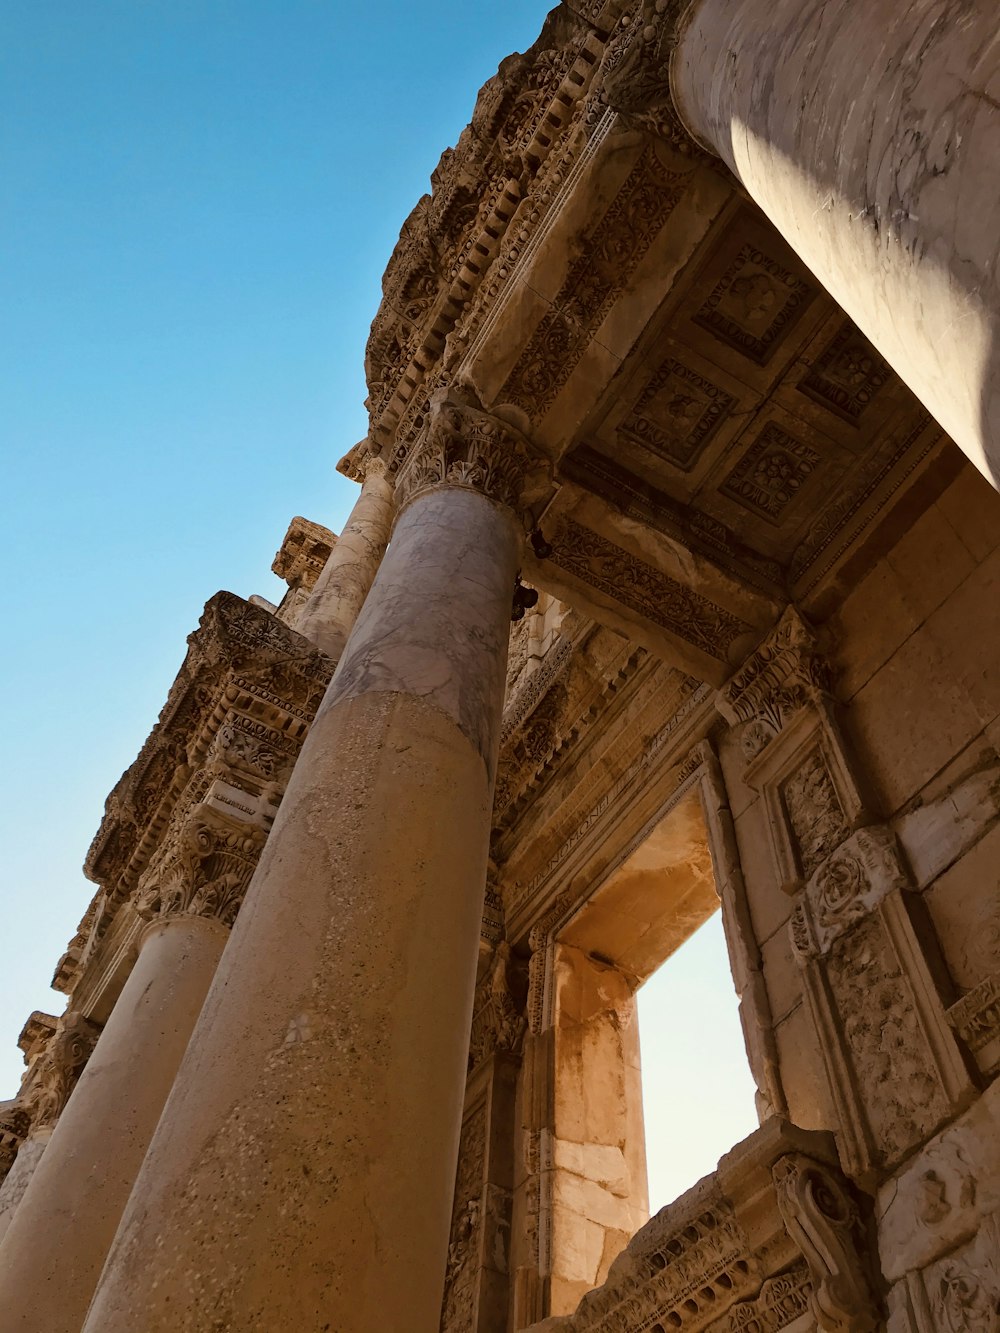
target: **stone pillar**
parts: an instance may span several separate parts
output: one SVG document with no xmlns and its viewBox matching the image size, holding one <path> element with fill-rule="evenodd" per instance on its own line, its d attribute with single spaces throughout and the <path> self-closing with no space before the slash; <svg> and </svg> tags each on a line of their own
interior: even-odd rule
<svg viewBox="0 0 1000 1333">
<path fill-rule="evenodd" d="M 362 490 L 296 624 L 296 629 L 335 661 L 339 660 L 345 644 L 375 577 L 386 548 L 393 516 L 393 488 L 386 476 L 385 463 L 379 458 L 368 458 L 361 466 Z"/>
<path fill-rule="evenodd" d="M 724 159 L 778 230 L 985 476 L 1000 485 L 1000 230 L 1000 37 L 995 0 L 865 0 L 696 0 L 690 5 L 648 1 L 653 24 L 671 25 L 685 8 L 670 62 L 670 86 L 681 117 L 697 139 Z"/>
<path fill-rule="evenodd" d="M 512 596 L 522 540 L 513 512 L 526 471 L 525 446 L 515 432 L 479 411 L 438 402 L 418 455 L 408 468 L 395 534 L 299 759 L 222 964 L 133 1193 L 85 1326 L 89 1333 L 193 1333 L 213 1327 L 436 1333 L 440 1320 L 482 908 Z"/>
<path fill-rule="evenodd" d="M 139 956 L 91 1057 L 63 1113 L 0 1246 L 0 1304 L 6 1333 L 78 1333 L 121 1215 L 229 934 L 219 920 L 182 915 L 155 919 L 144 931 Z"/>
</svg>

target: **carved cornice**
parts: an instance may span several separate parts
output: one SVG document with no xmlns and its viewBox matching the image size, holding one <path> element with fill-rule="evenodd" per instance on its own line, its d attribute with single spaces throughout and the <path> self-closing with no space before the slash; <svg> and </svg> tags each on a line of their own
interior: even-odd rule
<svg viewBox="0 0 1000 1333">
<path fill-rule="evenodd" d="M 430 417 L 424 436 L 415 448 L 397 482 L 400 512 L 418 497 L 434 489 L 455 487 L 474 491 L 516 512 L 543 493 L 551 467 L 515 425 L 483 409 L 469 390 L 456 390 L 438 396 L 431 406 Z"/>
<path fill-rule="evenodd" d="M 296 515 L 291 522 L 272 564 L 272 571 L 292 588 L 308 591 L 314 586 L 337 540 L 336 534 L 323 526 Z"/>
<path fill-rule="evenodd" d="M 774 630 L 719 692 L 716 701 L 718 710 L 733 727 L 743 727 L 741 741 L 746 758 L 753 759 L 781 732 L 789 720 L 800 708 L 827 695 L 830 687 L 830 668 L 818 651 L 816 639 L 793 607 L 788 607 Z"/>
</svg>

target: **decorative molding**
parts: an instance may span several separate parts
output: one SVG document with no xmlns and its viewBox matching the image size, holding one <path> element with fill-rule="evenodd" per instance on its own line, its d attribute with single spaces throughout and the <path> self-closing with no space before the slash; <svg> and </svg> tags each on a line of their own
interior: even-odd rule
<svg viewBox="0 0 1000 1333">
<path fill-rule="evenodd" d="M 516 965 L 507 940 L 501 940 L 497 945 L 489 968 L 478 988 L 470 1036 L 469 1069 L 474 1069 L 485 1059 L 498 1051 L 519 1055 L 527 1024 L 524 1002 L 527 979 Z"/>
<path fill-rule="evenodd" d="M 948 1010 L 948 1021 L 971 1052 L 978 1056 L 988 1046 L 1000 1039 L 1000 971 L 981 981 Z M 990 1063 L 990 1068 L 997 1062 L 995 1057 Z"/>
<path fill-rule="evenodd" d="M 567 517 L 552 537 L 551 563 L 716 660 L 726 661 L 733 644 L 742 637 L 753 633 L 753 627 L 731 612 L 642 561 L 630 552 Z"/>
<path fill-rule="evenodd" d="M 550 310 L 542 317 L 509 376 L 500 397 L 522 408 L 533 421 L 542 417 L 554 401 L 582 357 L 593 336 L 623 294 L 631 278 L 684 193 L 691 172 L 667 170 L 651 145 L 641 154 L 613 202 L 579 246 L 580 256 L 572 264 Z"/>
</svg>

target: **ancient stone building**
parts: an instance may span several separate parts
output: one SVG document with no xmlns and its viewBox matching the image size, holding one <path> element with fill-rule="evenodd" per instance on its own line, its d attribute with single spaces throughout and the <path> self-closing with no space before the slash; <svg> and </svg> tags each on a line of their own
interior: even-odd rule
<svg viewBox="0 0 1000 1333">
<path fill-rule="evenodd" d="M 1000 1330 L 1000 380 L 996 371 L 1000 37 L 988 0 L 640 0 L 567 0 L 548 15 L 536 46 L 503 62 L 403 228 L 367 349 L 371 434 L 340 465 L 363 489 L 341 536 L 296 518 L 275 563 L 290 589 L 279 609 L 222 592 L 210 600 L 157 725 L 114 792 L 86 863 L 97 893 L 55 974 L 67 1013 L 27 1019 L 23 1088 L 0 1112 L 0 1320 L 4 1333 L 375 1333 L 850 1331 Z M 720 903 L 761 1122 L 689 1193 L 647 1218 L 635 990 Z"/>
</svg>

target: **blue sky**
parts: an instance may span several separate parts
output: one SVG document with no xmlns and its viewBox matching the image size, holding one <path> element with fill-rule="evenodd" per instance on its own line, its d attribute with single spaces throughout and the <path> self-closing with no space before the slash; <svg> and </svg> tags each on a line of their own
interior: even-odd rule
<svg viewBox="0 0 1000 1333">
<path fill-rule="evenodd" d="M 15 1037 L 31 1009 L 61 1007 L 47 982 L 93 891 L 78 870 L 110 789 L 153 725 L 204 601 L 218 589 L 279 595 L 269 564 L 290 518 L 298 512 L 338 529 L 355 491 L 334 470 L 338 457 L 365 433 L 363 351 L 386 260 L 442 149 L 454 143 L 469 117 L 477 90 L 503 56 L 534 41 L 547 6 L 534 0 L 472 5 L 455 0 L 383 0 L 377 7 L 334 0 L 38 0 L 30 5 L 7 0 L 0 5 L 0 434 L 7 600 L 1 682 L 8 712 L 2 782 L 4 930 L 0 936 L 0 1098 L 14 1093 L 21 1068 Z"/>
</svg>

